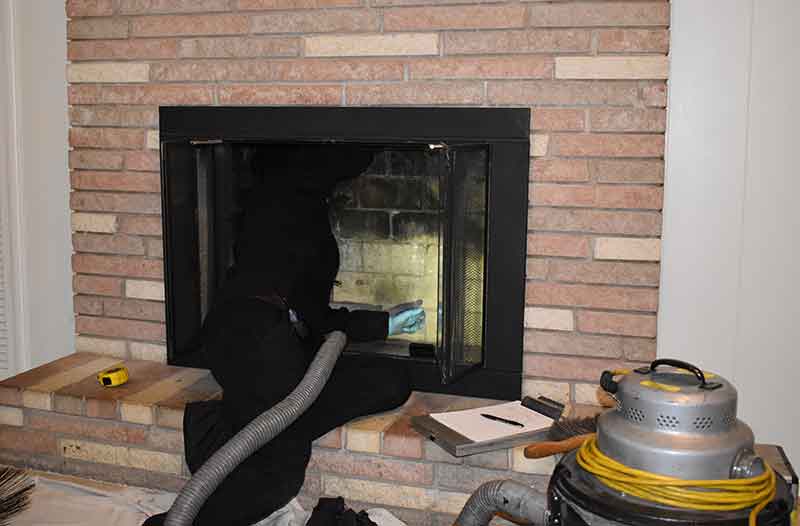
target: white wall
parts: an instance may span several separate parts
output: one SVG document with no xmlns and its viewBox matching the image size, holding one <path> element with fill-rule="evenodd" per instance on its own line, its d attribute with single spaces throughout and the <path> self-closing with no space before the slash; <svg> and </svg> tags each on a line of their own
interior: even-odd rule
<svg viewBox="0 0 800 526">
<path fill-rule="evenodd" d="M 16 370 L 23 370 L 71 353 L 74 347 L 70 259 L 69 175 L 67 165 L 67 103 L 65 74 L 66 52 L 66 18 L 63 1 L 12 0 L 3 2 L 0 7 L 4 30 L 1 62 L 9 66 L 2 71 L 4 84 L 11 87 L 11 93 L 0 99 L 6 114 L 12 117 L 0 130 L 0 139 L 14 149 L 5 156 L 15 159 L 3 173 L 4 188 L 12 239 L 14 305 L 13 350 L 17 355 Z"/>
<path fill-rule="evenodd" d="M 800 464 L 800 416 L 796 384 L 800 382 L 800 229 L 800 109 L 798 102 L 800 74 L 800 1 L 786 0 L 672 0 L 671 47 L 661 289 L 657 351 L 660 357 L 678 357 L 718 372 L 732 380 L 739 390 L 739 417 L 752 426 L 758 442 L 782 444 L 796 465 Z"/>
</svg>

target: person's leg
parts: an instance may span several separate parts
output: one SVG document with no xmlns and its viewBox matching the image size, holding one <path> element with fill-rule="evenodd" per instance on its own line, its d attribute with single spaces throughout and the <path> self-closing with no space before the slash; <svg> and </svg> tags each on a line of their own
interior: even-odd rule
<svg viewBox="0 0 800 526">
<path fill-rule="evenodd" d="M 341 356 L 329 380 L 317 400 L 296 423 L 286 431 L 293 436 L 311 440 L 315 440 L 330 431 L 356 418 L 393 409 L 403 404 L 411 394 L 410 381 L 407 368 L 402 360 L 391 360 L 362 356 Z"/>
</svg>

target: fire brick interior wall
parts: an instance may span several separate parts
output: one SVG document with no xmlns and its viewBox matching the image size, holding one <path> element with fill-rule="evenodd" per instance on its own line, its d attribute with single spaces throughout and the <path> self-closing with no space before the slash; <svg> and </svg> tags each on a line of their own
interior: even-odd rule
<svg viewBox="0 0 800 526">
<path fill-rule="evenodd" d="M 440 218 L 439 181 L 424 150 L 392 151 L 376 153 L 372 163 L 361 176 L 338 184 L 332 202 L 332 226 L 339 245 L 341 262 L 337 279 L 340 283 L 333 290 L 333 301 L 381 306 L 385 309 L 400 303 L 421 299 L 426 312 L 425 330 L 415 334 L 400 336 L 403 340 L 436 343 L 439 261 L 439 224 Z"/>
<path fill-rule="evenodd" d="M 157 114 L 159 105 L 503 106 L 532 108 L 530 195 L 524 355 L 524 390 L 582 402 L 594 400 L 594 386 L 602 368 L 654 359 L 659 272 L 669 13 L 667 1 L 581 2 L 433 0 L 67 0 L 70 124 L 75 306 L 78 350 L 165 361 L 165 337 Z"/>
</svg>

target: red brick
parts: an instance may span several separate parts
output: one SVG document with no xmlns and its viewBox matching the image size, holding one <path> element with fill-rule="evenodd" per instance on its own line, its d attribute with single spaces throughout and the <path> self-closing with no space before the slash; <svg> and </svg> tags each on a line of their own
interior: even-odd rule
<svg viewBox="0 0 800 526">
<path fill-rule="evenodd" d="M 543 56 L 502 56 L 500 57 L 441 58 L 431 58 L 415 59 L 409 62 L 409 75 L 411 79 L 463 79 L 486 78 L 552 78 L 553 72 L 553 58 Z"/>
<path fill-rule="evenodd" d="M 488 98 L 490 104 L 535 105 L 597 105 L 624 106 L 633 105 L 638 102 L 638 87 L 636 83 L 624 81 L 614 82 L 590 81 L 495 81 L 488 84 Z"/>
<path fill-rule="evenodd" d="M 545 259 L 527 258 L 526 261 L 526 279 L 546 279 L 549 265 L 549 261 Z"/>
<path fill-rule="evenodd" d="M 114 212 L 132 213 L 159 214 L 161 209 L 161 197 L 156 194 L 125 194 L 90 192 L 73 192 L 70 196 L 70 202 L 72 210 L 81 211 Z"/>
<path fill-rule="evenodd" d="M 103 314 L 110 317 L 165 322 L 165 310 L 164 303 L 132 299 L 106 298 L 103 301 Z"/>
<path fill-rule="evenodd" d="M 112 0 L 66 0 L 66 12 L 68 17 L 97 16 L 108 16 L 113 14 L 113 7 Z"/>
<path fill-rule="evenodd" d="M 615 369 L 636 367 L 638 365 L 618 360 L 582 357 L 574 357 L 532 354 L 526 353 L 524 357 L 523 371 L 526 376 L 530 376 L 557 379 L 598 382 L 603 371 Z"/>
<path fill-rule="evenodd" d="M 69 133 L 70 146 L 77 148 L 83 147 L 88 148 L 133 149 L 142 148 L 145 143 L 145 131 L 137 129 L 113 128 L 70 128 Z"/>
<path fill-rule="evenodd" d="M 659 82 L 661 83 L 646 84 L 642 90 L 642 97 L 643 101 L 646 106 L 664 108 L 667 104 L 667 87 L 665 82 Z"/>
<path fill-rule="evenodd" d="M 307 9 L 336 7 L 353 7 L 362 5 L 362 0 L 237 0 L 237 6 L 239 10 L 255 10 L 278 9 Z"/>
<path fill-rule="evenodd" d="M 94 171 L 76 171 L 72 172 L 71 179 L 73 189 L 86 190 L 108 190 L 126 192 L 149 192 L 156 193 L 160 191 L 160 177 L 158 173 L 142 172 L 116 172 Z"/>
<path fill-rule="evenodd" d="M 526 286 L 526 303 L 533 305 L 548 305 L 608 309 L 646 311 L 655 312 L 658 305 L 658 292 L 654 289 L 575 284 L 563 284 L 536 282 L 528 282 Z"/>
<path fill-rule="evenodd" d="M 149 85 L 119 85 L 111 86 L 73 85 L 69 87 L 69 98 L 71 104 L 137 104 L 174 105 L 207 104 L 213 103 L 213 88 L 209 86 L 195 86 L 179 85 L 151 84 Z"/>
<path fill-rule="evenodd" d="M 370 85 L 362 84 L 351 84 L 347 86 L 347 105 L 374 105 L 378 104 L 397 105 L 428 104 L 480 104 L 483 100 L 483 85 L 478 82 L 452 81 L 454 82 L 410 82 L 406 83 Z"/>
<path fill-rule="evenodd" d="M 585 126 L 585 111 L 582 109 L 563 109 L 537 108 L 532 110 L 531 123 L 531 129 L 536 130 L 559 131 L 583 131 Z"/>
<path fill-rule="evenodd" d="M 559 27 L 606 26 L 669 26 L 669 4 L 665 2 L 646 3 L 642 2 L 589 2 L 585 3 L 553 3 L 530 5 L 529 22 L 531 26 Z"/>
<path fill-rule="evenodd" d="M 220 104 L 244 105 L 272 105 L 291 104 L 314 105 L 339 105 L 342 100 L 342 87 L 334 85 L 267 85 L 263 86 L 245 85 L 222 85 L 218 88 Z"/>
<path fill-rule="evenodd" d="M 147 427 L 117 422 L 98 421 L 81 417 L 55 414 L 51 412 L 29 411 L 27 417 L 27 427 L 55 434 L 60 434 L 95 439 L 104 442 L 112 442 L 130 444 L 144 444 L 146 439 Z"/>
<path fill-rule="evenodd" d="M 433 465 L 399 460 L 374 456 L 360 455 L 349 452 L 325 450 L 317 448 L 313 453 L 308 469 L 348 476 L 363 477 L 378 480 L 383 480 L 422 485 L 431 485 L 433 481 Z"/>
<path fill-rule="evenodd" d="M 75 313 L 91 315 L 103 315 L 103 309 L 101 298 L 77 295 L 73 297 L 73 309 Z"/>
<path fill-rule="evenodd" d="M 634 186 L 612 185 L 597 185 L 597 206 L 603 208 L 659 209 L 662 209 L 663 195 L 663 188 L 654 186 Z"/>
<path fill-rule="evenodd" d="M 588 182 L 590 177 L 588 161 L 584 160 L 550 159 L 540 159 L 531 159 L 530 168 L 530 180 L 540 182 Z"/>
<path fill-rule="evenodd" d="M 22 391 L 15 387 L 8 387 L 0 386 L 0 404 L 4 405 L 13 406 L 22 406 Z"/>
<path fill-rule="evenodd" d="M 590 170 L 597 182 L 604 183 L 662 183 L 664 174 L 664 161 L 656 160 L 594 160 L 590 162 Z"/>
<path fill-rule="evenodd" d="M 250 37 L 229 37 L 227 38 L 202 38 L 181 40 L 178 52 L 181 58 L 240 58 L 263 57 L 287 57 L 300 55 L 300 42 L 299 38 L 277 37 L 264 37 L 260 38 Z"/>
<path fill-rule="evenodd" d="M 413 430 L 410 424 L 410 416 L 402 416 L 384 432 L 381 447 L 381 453 L 388 456 L 421 459 L 423 450 L 422 436 Z"/>
<path fill-rule="evenodd" d="M 75 275 L 73 278 L 73 288 L 74 292 L 88 294 L 106 296 L 122 296 L 124 283 L 122 279 L 116 278 L 96 276 Z"/>
<path fill-rule="evenodd" d="M 119 9 L 122 14 L 142 14 L 165 13 L 200 12 L 225 11 L 231 7 L 229 0 L 120 0 Z"/>
<path fill-rule="evenodd" d="M 76 169 L 116 170 L 122 169 L 123 164 L 123 154 L 120 152 L 104 151 L 88 150 L 73 150 L 69 152 L 69 167 Z"/>
<path fill-rule="evenodd" d="M 375 80 L 402 80 L 404 76 L 404 64 L 397 60 L 382 60 L 360 59 L 347 60 L 313 59 L 293 60 L 267 61 L 260 60 L 228 61 L 213 61 L 165 63 L 151 65 L 151 79 L 158 81 L 321 81 L 354 80 L 364 81 Z"/>
<path fill-rule="evenodd" d="M 528 225 L 529 229 L 541 230 L 577 232 L 586 232 L 598 234 L 618 234 L 644 236 L 659 236 L 661 232 L 662 216 L 657 212 L 639 212 L 548 208 L 539 206 L 529 210 Z"/>
<path fill-rule="evenodd" d="M 518 5 L 481 5 L 477 6 L 466 6 L 440 7 L 434 6 L 386 9 L 383 16 L 384 23 L 383 27 L 384 31 L 430 30 L 449 29 L 519 28 L 524 26 L 526 10 L 524 6 Z"/>
<path fill-rule="evenodd" d="M 72 269 L 76 273 L 145 278 L 163 279 L 163 264 L 162 260 L 147 259 L 139 257 L 84 254 L 73 254 L 72 259 Z"/>
<path fill-rule="evenodd" d="M 158 123 L 158 109 L 154 107 L 97 106 L 91 105 L 89 106 L 71 106 L 70 111 L 70 121 L 73 125 L 86 126 L 113 126 L 136 127 L 155 127 Z"/>
<path fill-rule="evenodd" d="M 147 171 L 158 172 L 160 169 L 160 155 L 158 151 L 141 151 L 125 152 L 124 165 L 127 170 L 138 171 Z"/>
<path fill-rule="evenodd" d="M 641 315 L 599 312 L 583 311 L 577 313 L 577 321 L 579 330 L 583 332 L 622 335 L 644 337 L 655 337 L 657 328 L 656 317 L 648 315 Z"/>
<path fill-rule="evenodd" d="M 656 359 L 656 340 L 652 338 L 621 337 L 620 339 L 624 357 L 629 360 L 644 362 L 650 362 Z"/>
<path fill-rule="evenodd" d="M 120 59 L 128 60 L 141 59 L 169 59 L 177 57 L 178 44 L 176 40 L 143 39 L 135 40 L 107 40 L 85 41 L 73 41 L 68 43 L 68 59 L 73 61 L 86 60 L 97 60 Z"/>
<path fill-rule="evenodd" d="M 90 418 L 111 419 L 117 419 L 118 415 L 117 404 L 116 400 L 85 399 L 86 416 Z"/>
<path fill-rule="evenodd" d="M 589 180 L 589 173 L 588 162 L 585 160 L 569 160 L 559 159 L 555 160 L 533 159 L 531 162 L 531 179 L 538 182 L 585 182 Z"/>
<path fill-rule="evenodd" d="M 638 109 L 604 108 L 590 110 L 590 127 L 593 131 L 610 132 L 664 132 L 666 125 L 666 111 L 661 109 Z"/>
<path fill-rule="evenodd" d="M 118 230 L 123 233 L 153 236 L 162 236 L 162 221 L 161 217 L 155 216 L 145 216 L 127 215 L 119 217 L 119 221 Z"/>
<path fill-rule="evenodd" d="M 70 40 L 127 38 L 128 34 L 128 20 L 112 18 L 103 18 L 99 19 L 89 18 L 84 19 L 77 19 L 68 21 L 67 26 L 67 35 Z"/>
<path fill-rule="evenodd" d="M 667 53 L 669 48 L 669 32 L 665 29 L 652 30 L 648 29 L 606 29 L 598 31 L 598 51 L 602 53 L 606 52 L 613 53 Z"/>
<path fill-rule="evenodd" d="M 310 33 L 333 32 L 345 33 L 368 32 L 378 32 L 380 25 L 379 15 L 376 11 L 360 9 L 354 10 L 308 11 L 274 13 L 252 16 L 252 33 Z"/>
<path fill-rule="evenodd" d="M 343 445 L 343 437 L 342 428 L 335 428 L 335 429 L 327 433 L 318 439 L 314 441 L 314 445 L 319 447 L 328 448 L 341 449 Z"/>
<path fill-rule="evenodd" d="M 589 51 L 591 42 L 591 33 L 584 30 L 508 30 L 503 31 L 451 32 L 445 33 L 443 42 L 446 55 L 470 54 L 527 53 L 544 53 L 561 52 L 568 53 Z"/>
<path fill-rule="evenodd" d="M 586 134 L 555 134 L 550 137 L 550 147 L 553 155 L 562 156 L 603 157 L 661 157 L 664 153 L 664 135 L 608 134 Z"/>
<path fill-rule="evenodd" d="M 127 255 L 145 255 L 145 250 L 143 240 L 138 237 L 131 236 L 124 234 L 115 234 L 111 235 L 105 234 L 74 233 L 72 237 L 74 250 L 78 252 L 105 253 Z"/>
<path fill-rule="evenodd" d="M 166 329 L 164 324 L 151 322 L 110 318 L 94 317 L 78 315 L 75 320 L 77 334 L 87 334 L 110 337 L 164 342 L 166 338 Z"/>
<path fill-rule="evenodd" d="M 131 19 L 131 32 L 132 36 L 140 37 L 214 35 L 227 35 L 246 34 L 249 29 L 249 19 L 246 15 L 230 14 L 213 14 L 209 15 L 172 15 L 139 17 Z"/>
<path fill-rule="evenodd" d="M 595 205 L 595 187 L 591 185 L 542 184 L 533 184 L 529 186 L 529 201 L 535 205 L 563 206 L 576 207 L 590 207 Z"/>
<path fill-rule="evenodd" d="M 525 352 L 534 352 L 538 353 L 611 358 L 623 358 L 621 338 L 606 336 L 586 335 L 571 333 L 559 333 L 547 331 L 540 331 L 526 330 L 523 348 Z"/>
<path fill-rule="evenodd" d="M 84 414 L 84 402 L 82 398 L 56 395 L 54 393 L 53 400 L 53 409 L 55 412 L 75 415 L 79 416 Z"/>
<path fill-rule="evenodd" d="M 12 450 L 18 453 L 53 454 L 58 454 L 58 449 L 57 439 L 55 435 L 45 432 L 14 427 L 6 426 L 0 426 L 0 448 Z"/>
<path fill-rule="evenodd" d="M 153 258 L 163 258 L 164 254 L 163 247 L 163 241 L 160 239 L 145 239 L 146 249 L 146 256 Z"/>
<path fill-rule="evenodd" d="M 147 442 L 149 447 L 157 450 L 181 453 L 184 453 L 184 445 L 183 434 L 178 431 L 156 427 L 149 427 Z"/>
<path fill-rule="evenodd" d="M 652 263 L 606 262 L 597 261 L 589 262 L 580 262 L 556 260 L 550 262 L 548 278 L 555 281 L 595 284 L 631 285 L 640 286 L 659 286 L 659 265 Z"/>
<path fill-rule="evenodd" d="M 574 236 L 554 234 L 528 234 L 527 239 L 527 255 L 548 256 L 575 257 L 588 257 L 590 253 L 588 238 L 579 236 Z"/>
</svg>

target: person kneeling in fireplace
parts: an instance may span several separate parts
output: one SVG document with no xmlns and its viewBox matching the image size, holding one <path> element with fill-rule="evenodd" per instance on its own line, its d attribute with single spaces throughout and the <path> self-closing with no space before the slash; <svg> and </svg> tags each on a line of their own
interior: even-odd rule
<svg viewBox="0 0 800 526">
<path fill-rule="evenodd" d="M 183 418 L 186 462 L 193 473 L 227 441 L 253 419 L 288 395 L 301 379 L 328 331 L 343 330 L 350 341 L 384 340 L 388 335 L 416 332 L 424 327 L 424 312 L 418 302 L 401 305 L 387 312 L 333 309 L 328 305 L 339 268 L 339 249 L 330 227 L 328 199 L 336 182 L 359 175 L 369 163 L 371 155 L 354 150 L 343 156 L 331 146 L 318 146 L 313 154 L 298 148 L 283 158 L 285 174 L 262 177 L 261 185 L 250 192 L 236 246 L 236 269 L 207 316 L 201 334 L 205 363 L 223 389 L 223 399 L 188 404 Z M 234 470 L 204 505 L 193 524 L 202 526 L 217 525 L 242 526 L 255 524 L 287 504 L 302 488 L 313 441 L 354 418 L 392 409 L 404 403 L 410 394 L 409 374 L 399 359 L 390 365 L 376 356 L 342 356 L 318 399 L 296 422 Z M 163 524 L 165 513 L 149 518 L 144 525 Z"/>
</svg>

